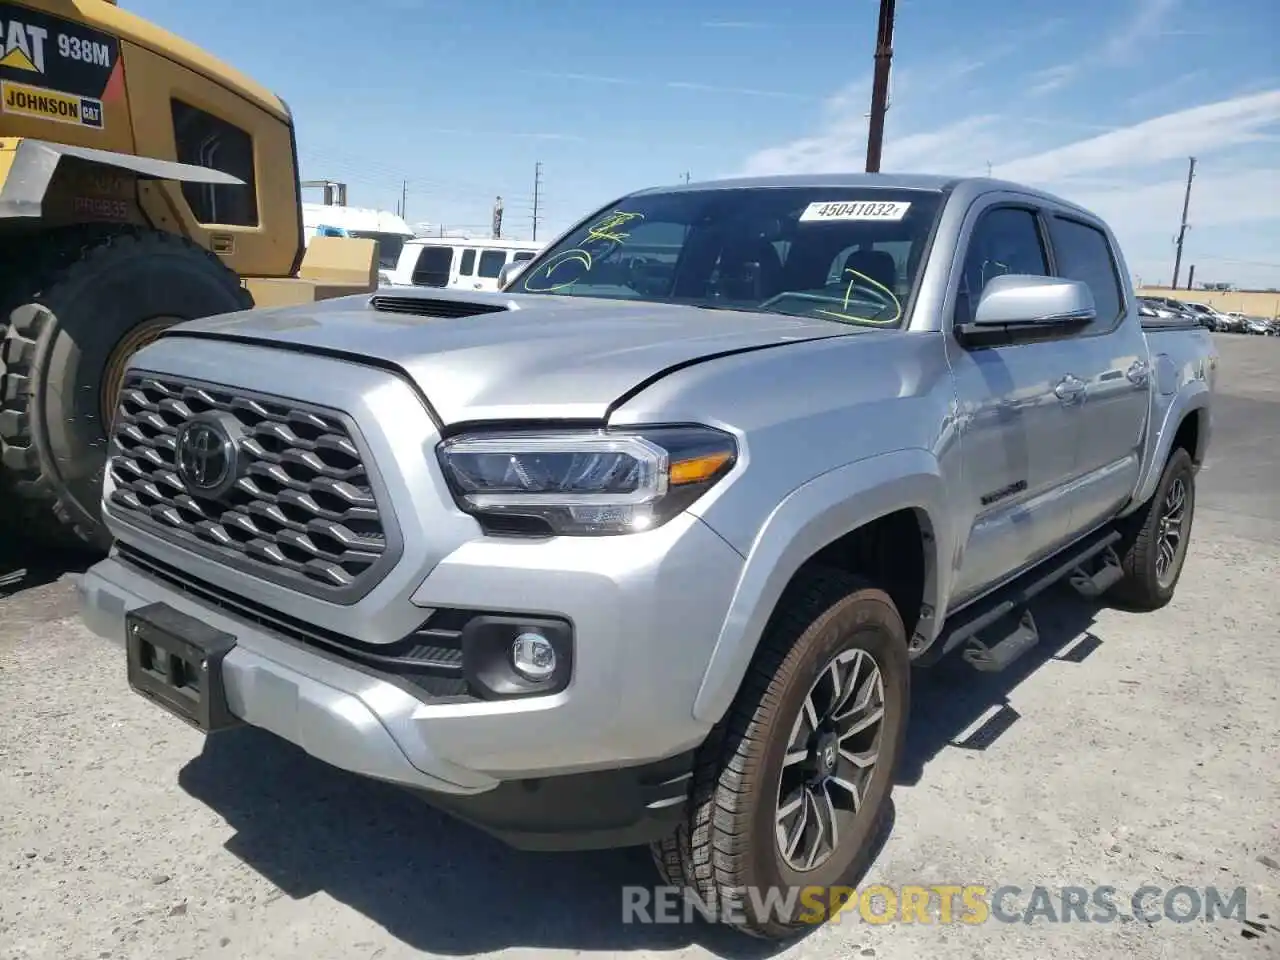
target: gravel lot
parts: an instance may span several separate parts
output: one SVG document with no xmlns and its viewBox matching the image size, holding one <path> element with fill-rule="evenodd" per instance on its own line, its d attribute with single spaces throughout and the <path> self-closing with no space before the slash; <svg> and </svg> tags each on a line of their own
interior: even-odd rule
<svg viewBox="0 0 1280 960">
<path fill-rule="evenodd" d="M 1035 886 L 1113 886 L 1121 913 L 1141 886 L 1246 889 L 1248 920 L 1086 923 L 866 924 L 856 916 L 816 931 L 781 955 L 829 958 L 1208 958 L 1273 956 L 1280 952 L 1280 499 L 1280 340 L 1225 335 L 1218 337 L 1225 367 L 1210 461 L 1202 474 L 1191 556 L 1174 605 L 1152 616 L 1100 609 L 1064 591 L 1036 607 L 1046 640 L 1009 673 L 987 677 L 953 662 L 917 679 L 909 754 L 895 798 L 895 822 L 866 883 L 1016 885 L 1026 894 Z M 764 958 L 773 951 L 704 924 L 623 925 L 621 886 L 654 882 L 644 852 L 543 856 L 518 854 L 387 787 L 350 777 L 252 730 L 203 739 L 127 690 L 121 653 L 90 636 L 77 622 L 73 572 L 33 569 L 21 583 L 0 588 L 0 958 L 30 958 L 397 958 L 502 953 L 505 957 L 632 954 Z"/>
</svg>

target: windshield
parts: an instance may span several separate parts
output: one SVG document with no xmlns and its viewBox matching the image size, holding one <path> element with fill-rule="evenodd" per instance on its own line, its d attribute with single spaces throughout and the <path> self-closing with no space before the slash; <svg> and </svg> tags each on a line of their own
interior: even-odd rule
<svg viewBox="0 0 1280 960">
<path fill-rule="evenodd" d="M 396 267 L 405 241 L 409 238 L 401 234 L 350 230 L 349 235 L 355 238 L 374 239 L 377 243 L 377 252 L 380 268 L 387 269 L 392 269 Z"/>
<path fill-rule="evenodd" d="M 632 196 L 585 222 L 543 253 L 521 274 L 510 291 L 685 304 L 710 308 L 761 311 L 879 326 L 899 325 L 915 286 L 943 195 L 934 191 L 851 188 L 788 187 L 681 190 Z"/>
</svg>

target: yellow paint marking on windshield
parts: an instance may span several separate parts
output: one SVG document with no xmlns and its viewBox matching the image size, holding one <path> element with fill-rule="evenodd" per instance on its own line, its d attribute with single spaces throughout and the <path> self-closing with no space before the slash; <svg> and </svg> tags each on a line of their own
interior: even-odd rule
<svg viewBox="0 0 1280 960">
<path fill-rule="evenodd" d="M 620 244 L 629 238 L 629 233 L 620 232 L 620 228 L 637 219 L 644 219 L 644 215 L 640 213 L 619 211 L 611 214 L 593 226 L 588 228 L 587 236 L 583 242 L 608 241 Z"/>
<path fill-rule="evenodd" d="M 820 309 L 814 312 L 837 319 L 857 322 L 889 325 L 897 322 L 902 316 L 902 305 L 895 293 L 886 286 L 870 277 L 851 268 L 846 268 L 844 273 L 852 276 L 846 288 L 840 311 Z M 854 287 L 860 284 L 888 298 L 888 304 L 894 308 L 894 316 L 886 319 L 876 319 L 855 315 L 848 313 L 849 303 L 853 296 Z"/>
<path fill-rule="evenodd" d="M 576 262 L 581 264 L 583 268 L 583 273 L 591 271 L 593 261 L 590 253 L 584 249 L 573 248 L 558 255 L 544 268 L 539 271 L 545 279 L 550 280 L 552 272 L 570 262 Z M 581 273 L 571 279 L 563 282 L 542 287 L 531 287 L 529 281 L 533 277 L 526 277 L 523 283 L 524 288 L 530 292 L 555 292 L 569 287 L 581 280 Z"/>
</svg>

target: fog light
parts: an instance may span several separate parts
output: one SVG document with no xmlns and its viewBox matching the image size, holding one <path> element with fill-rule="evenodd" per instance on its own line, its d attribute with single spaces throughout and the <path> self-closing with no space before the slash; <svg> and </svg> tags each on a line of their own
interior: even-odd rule
<svg viewBox="0 0 1280 960">
<path fill-rule="evenodd" d="M 517 636 L 512 645 L 511 658 L 514 669 L 525 679 L 536 682 L 544 681 L 554 674 L 557 663 L 556 653 L 552 644 L 544 635 L 532 632 L 525 632 Z"/>
</svg>

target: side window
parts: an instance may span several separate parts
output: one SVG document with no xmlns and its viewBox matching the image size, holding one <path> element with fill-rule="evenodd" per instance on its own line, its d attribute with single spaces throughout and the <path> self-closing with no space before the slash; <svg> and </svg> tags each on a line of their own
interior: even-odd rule
<svg viewBox="0 0 1280 960">
<path fill-rule="evenodd" d="M 411 281 L 414 285 L 438 287 L 448 287 L 454 251 L 452 247 L 432 246 L 423 246 L 412 274 Z"/>
<path fill-rule="evenodd" d="M 244 182 L 245 186 L 183 183 L 181 189 L 195 219 L 203 225 L 259 226 L 259 214 L 257 204 L 253 141 L 250 135 L 232 124 L 174 98 L 171 103 L 177 162 L 214 169 L 233 175 Z"/>
<path fill-rule="evenodd" d="M 1011 274 L 1045 276 L 1050 272 L 1035 213 L 1019 208 L 996 208 L 982 215 L 970 237 L 956 302 L 956 323 L 970 322 L 983 288 L 994 277 Z"/>
<path fill-rule="evenodd" d="M 522 251 L 514 254 L 511 261 L 514 263 L 526 262 L 533 259 L 535 255 L 532 251 Z"/>
<path fill-rule="evenodd" d="M 469 276 L 473 275 L 476 256 L 476 251 L 472 249 L 467 249 L 462 252 L 459 270 L 459 274 L 465 276 Z"/>
<path fill-rule="evenodd" d="M 478 275 L 485 278 L 497 278 L 506 262 L 506 251 L 498 250 L 486 250 L 480 253 Z"/>
<path fill-rule="evenodd" d="M 1114 258 L 1105 234 L 1094 227 L 1074 220 L 1056 217 L 1051 220 L 1050 235 L 1055 254 L 1057 272 L 1062 278 L 1085 282 L 1093 293 L 1097 314 L 1097 332 L 1106 332 L 1118 324 L 1123 314 L 1124 302 Z"/>
</svg>

